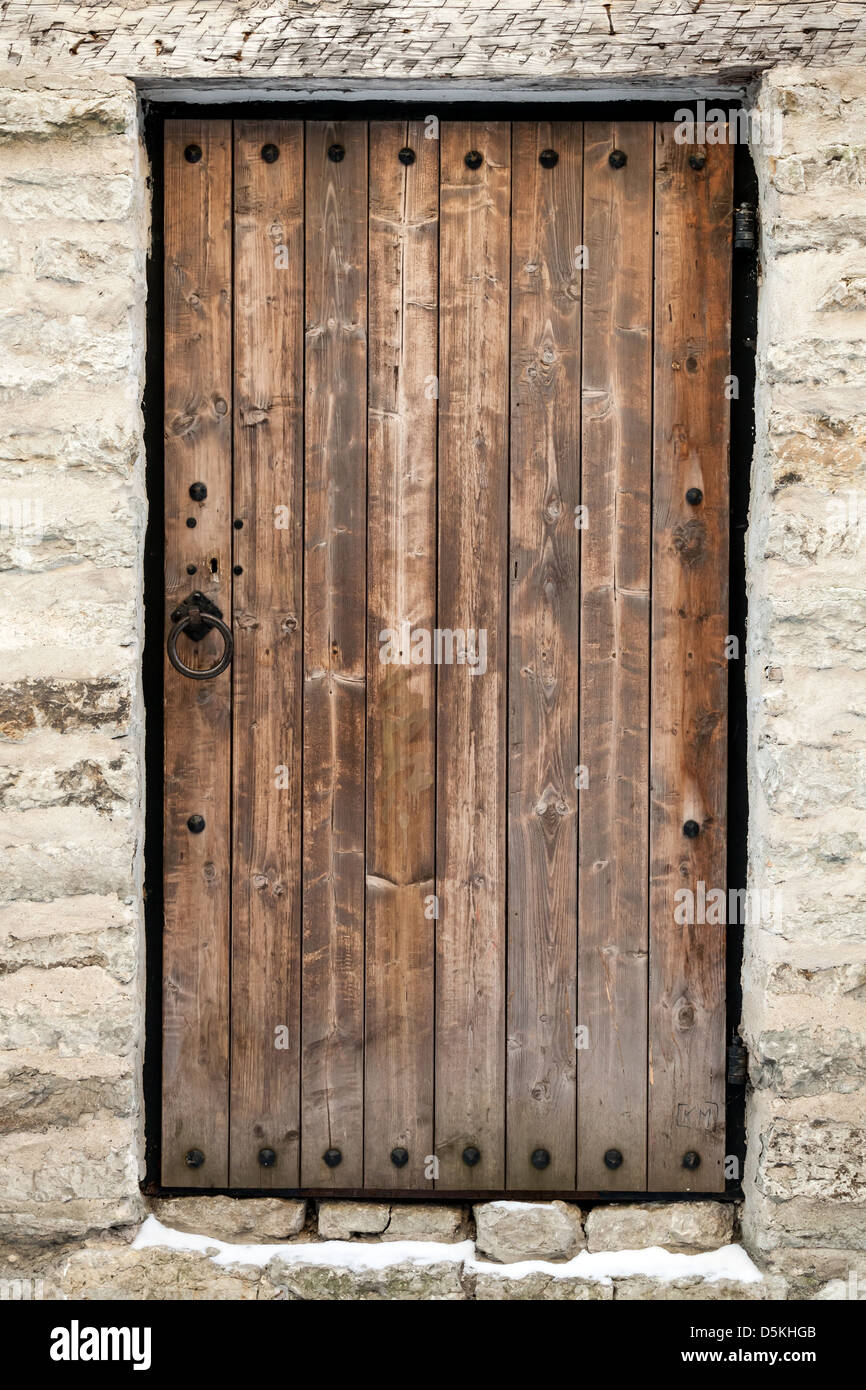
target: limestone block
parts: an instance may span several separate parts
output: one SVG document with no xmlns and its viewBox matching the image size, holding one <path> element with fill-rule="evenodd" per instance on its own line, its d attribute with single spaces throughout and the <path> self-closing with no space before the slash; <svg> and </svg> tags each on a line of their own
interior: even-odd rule
<svg viewBox="0 0 866 1390">
<path fill-rule="evenodd" d="M 129 677 L 107 674 L 90 680 L 34 679 L 0 685 L 0 740 L 19 739 L 34 731 L 47 727 L 62 733 L 81 729 L 100 731 L 114 738 L 127 731 L 131 712 L 131 685 Z"/>
<path fill-rule="evenodd" d="M 0 1171 L 4 1172 L 0 1201 L 0 1233 L 53 1239 L 140 1221 L 145 1213 L 138 1185 L 138 1135 L 135 1120 L 111 1117 L 36 1133 L 14 1132 L 0 1135 Z"/>
<path fill-rule="evenodd" d="M 536 1260 L 567 1260 L 585 1245 L 580 1208 L 561 1201 L 530 1203 L 526 1202 L 495 1201 L 475 1205 L 473 1209 L 477 1231 L 476 1244 L 480 1253 L 502 1263 Z"/>
<path fill-rule="evenodd" d="M 277 1257 L 267 1266 L 267 1275 L 272 1285 L 285 1290 L 288 1298 L 315 1301 L 459 1301 L 469 1297 L 461 1281 L 462 1263 L 458 1260 L 426 1261 L 398 1261 L 383 1266 L 339 1265 L 328 1263 L 326 1249 L 323 1245 L 322 1263 L 287 1264 Z"/>
<path fill-rule="evenodd" d="M 713 1280 L 686 1278 L 668 1281 L 638 1276 L 633 1276 L 614 1280 L 614 1299 L 620 1301 L 773 1301 L 786 1299 L 787 1287 L 784 1280 L 778 1277 L 757 1282 L 742 1282 L 727 1279 Z"/>
<path fill-rule="evenodd" d="M 788 995 L 807 995 L 814 999 L 825 999 L 832 1000 L 852 998 L 860 1002 L 866 1002 L 866 959 L 834 965 L 798 965 L 785 961 L 771 967 L 766 974 L 766 988 L 769 994 Z"/>
<path fill-rule="evenodd" d="M 735 1209 L 731 1203 L 711 1202 L 683 1202 L 679 1203 L 599 1204 L 593 1207 L 586 1219 L 586 1245 L 589 1252 L 602 1251 L 635 1250 L 657 1246 L 676 1252 L 711 1251 L 732 1241 Z"/>
<path fill-rule="evenodd" d="M 476 1301 L 612 1301 L 614 1296 L 613 1281 L 583 1279 L 569 1276 L 557 1277 L 548 1273 L 534 1272 L 517 1277 L 509 1274 L 508 1267 L 504 1265 L 502 1274 L 489 1272 L 480 1272 L 470 1277 Z"/>
<path fill-rule="evenodd" d="M 72 175 L 59 170 L 33 169 L 30 173 L 20 172 L 0 177 L 0 203 L 9 222 L 28 224 L 38 221 L 49 224 L 60 222 L 122 222 L 135 214 L 138 194 L 136 181 L 131 173 L 94 173 Z"/>
<path fill-rule="evenodd" d="M 811 1120 L 791 1121 L 772 1119 L 760 1137 L 761 1150 L 758 1177 L 759 1189 L 769 1198 L 784 1202 L 796 1197 L 819 1198 L 825 1202 L 866 1203 L 866 1130 L 858 1125 L 817 1117 Z"/>
<path fill-rule="evenodd" d="M 278 1298 L 278 1292 L 258 1267 L 242 1266 L 223 1268 L 216 1265 L 205 1254 L 165 1249 L 133 1250 L 112 1245 L 87 1248 L 72 1254 L 56 1274 L 53 1290 L 46 1288 L 45 1295 L 71 1300 L 162 1301 L 249 1301 Z"/>
<path fill-rule="evenodd" d="M 53 807 L 90 807 L 102 816 L 109 816 L 125 806 L 136 803 L 140 792 L 140 763 L 131 751 L 108 740 L 91 741 L 83 756 L 74 758 L 75 746 L 69 739 L 70 747 L 60 750 L 53 746 L 37 760 L 32 746 L 10 751 L 6 765 L 0 768 L 0 812 L 23 811 Z"/>
<path fill-rule="evenodd" d="M 250 1198 L 236 1198 L 221 1196 L 193 1196 L 177 1198 L 154 1198 L 149 1201 L 150 1210 L 164 1226 L 175 1230 L 208 1236 L 233 1244 L 267 1244 L 287 1240 L 299 1234 L 304 1228 L 307 1204 L 305 1200 L 270 1197 Z"/>
<path fill-rule="evenodd" d="M 64 284 L 90 286 L 102 277 L 129 277 L 139 274 L 141 269 L 136 250 L 126 242 L 116 238 L 102 243 L 91 236 L 86 238 L 70 236 L 64 237 L 46 237 L 40 240 L 34 249 L 33 264 L 36 277 Z"/>
<path fill-rule="evenodd" d="M 347 1240 L 356 1235 L 381 1235 L 389 1223 L 391 1207 L 383 1203 L 321 1200 L 318 1209 L 318 1233 L 323 1240 Z"/>
<path fill-rule="evenodd" d="M 442 1205 L 431 1203 L 406 1203 L 392 1203 L 390 1210 L 390 1219 L 382 1234 L 383 1241 L 410 1240 L 429 1242 L 456 1242 L 466 1237 L 466 1213 L 463 1207 L 456 1205 Z"/>
<path fill-rule="evenodd" d="M 775 1258 L 788 1248 L 804 1252 L 832 1248 L 839 1252 L 846 1252 L 846 1268 L 866 1257 L 866 1201 L 851 1202 L 829 1200 L 825 1197 L 818 1198 L 794 1197 L 782 1202 L 768 1198 L 760 1191 L 747 1193 L 745 1234 L 746 1238 L 763 1259 Z"/>
<path fill-rule="evenodd" d="M 77 390 L 74 402 L 66 395 L 55 403 L 51 395 L 38 402 L 34 418 L 30 419 L 18 402 L 13 415 L 4 418 L 0 405 L 0 470 L 11 476 L 27 476 L 50 487 L 58 472 L 78 470 L 101 478 L 115 476 L 128 481 L 141 456 L 140 421 L 125 391 L 112 387 L 107 389 Z"/>
<path fill-rule="evenodd" d="M 134 861 L 136 824 L 131 820 L 116 816 L 108 825 L 94 814 L 94 823 L 88 827 L 73 821 L 63 839 L 52 836 L 43 839 L 36 832 L 30 839 L 30 827 L 24 824 L 15 836 L 5 824 L 2 829 L 9 836 L 8 847 L 0 862 L 0 901 L 20 900 L 49 901 L 55 898 L 73 895 L 77 890 L 85 894 L 122 895 L 134 888 L 131 867 Z M 19 818 L 26 822 L 33 813 L 25 813 Z"/>
<path fill-rule="evenodd" d="M 134 1049 L 139 1029 L 137 1003 L 132 993 L 104 970 L 93 965 L 76 969 L 63 967 L 42 970 L 26 967 L 0 978 L 0 1037 L 8 1049 L 56 1050 L 63 1057 L 89 1053 L 124 1056 Z"/>
<path fill-rule="evenodd" d="M 101 90 L 97 84 L 72 85 L 68 91 L 37 87 L 24 90 L 0 89 L 0 139 L 7 140 L 22 137 L 48 139 L 60 136 L 68 138 L 87 138 L 94 134 L 124 132 L 136 116 L 134 94 L 130 86 L 117 84 L 107 91 Z"/>
<path fill-rule="evenodd" d="M 82 894 L 74 897 L 46 902 L 13 902 L 0 905 L 0 971 L 10 974 L 26 966 L 43 969 L 58 966 L 73 968 L 100 967 L 123 983 L 128 983 L 135 973 L 139 954 L 139 908 L 131 901 L 124 902 L 115 897 Z"/>
<path fill-rule="evenodd" d="M 844 1028 L 824 1029 L 817 1027 L 792 1027 L 762 1031 L 750 1040 L 750 1077 L 756 1089 L 766 1088 L 784 1096 L 820 1095 L 829 1092 L 854 1092 L 866 1086 L 866 1052 L 863 1045 L 863 1033 Z"/>
<path fill-rule="evenodd" d="M 61 1142 L 56 1129 L 69 1125 L 79 1125 L 89 1117 L 110 1115 L 126 1117 L 135 1115 L 139 1101 L 137 1078 L 131 1064 L 119 1058 L 88 1055 L 82 1057 L 62 1058 L 55 1053 L 26 1052 L 0 1052 L 0 1134 L 18 1131 L 53 1130 L 55 1142 Z"/>
</svg>

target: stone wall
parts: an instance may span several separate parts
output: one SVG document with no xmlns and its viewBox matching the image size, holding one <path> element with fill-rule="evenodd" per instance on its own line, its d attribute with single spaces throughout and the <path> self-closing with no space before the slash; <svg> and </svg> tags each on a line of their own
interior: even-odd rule
<svg viewBox="0 0 866 1390">
<path fill-rule="evenodd" d="M 748 682 L 751 882 L 755 887 L 781 890 L 781 913 L 748 929 L 744 970 L 744 1021 L 751 1054 L 746 1237 L 781 1268 L 817 1267 L 839 1276 L 850 1266 L 866 1276 L 866 658 L 866 79 L 862 71 L 810 73 L 782 68 L 767 75 L 760 87 L 760 107 L 781 113 L 782 151 L 754 150 L 761 191 L 763 239 L 758 348 L 757 431 L 749 537 Z"/>
<path fill-rule="evenodd" d="M 749 543 L 750 876 L 755 888 L 780 887 L 783 912 L 747 929 L 743 1020 L 752 1055 L 743 1231 L 750 1250 L 796 1290 L 817 1291 L 858 1272 L 866 1292 L 866 816 L 866 582 L 863 563 L 866 482 L 866 82 L 847 63 L 866 54 L 861 5 L 687 5 L 648 1 L 608 6 L 460 4 L 414 15 L 407 38 L 394 37 L 395 6 L 294 5 L 232 6 L 230 22 L 218 22 L 218 4 L 64 6 L 6 5 L 0 33 L 0 429 L 0 1238 L 32 1244 L 80 1242 L 129 1238 L 148 1210 L 141 1195 L 143 715 L 141 693 L 144 482 L 141 406 L 149 193 L 134 80 L 274 78 L 286 83 L 331 75 L 545 81 L 558 75 L 728 79 L 737 65 L 767 67 L 753 97 L 782 118 L 782 152 L 756 146 L 763 229 L 756 444 Z M 229 1277 L 205 1261 L 196 1289 Z M 670 1219 L 637 1211 L 638 1232 Z M 599 7 L 618 31 L 606 39 Z M 797 67 L 770 66 L 791 53 Z"/>
<path fill-rule="evenodd" d="M 145 273 L 149 196 L 133 84 L 28 87 L 7 78 L 0 95 L 0 847 L 0 1231 L 55 1239 L 133 1221 L 140 1215 L 142 980 L 142 544 L 146 513 L 141 410 L 145 336 Z"/>
</svg>

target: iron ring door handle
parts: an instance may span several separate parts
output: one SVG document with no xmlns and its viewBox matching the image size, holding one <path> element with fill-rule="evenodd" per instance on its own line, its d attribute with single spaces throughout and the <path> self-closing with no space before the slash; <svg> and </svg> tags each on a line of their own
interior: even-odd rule
<svg viewBox="0 0 866 1390">
<path fill-rule="evenodd" d="M 231 662 L 233 654 L 233 637 L 230 629 L 222 619 L 205 611 L 193 609 L 176 621 L 170 631 L 167 642 L 167 652 L 172 665 L 181 674 L 191 679 L 198 680 L 212 679 L 224 672 Z M 177 653 L 177 640 L 181 633 L 191 626 L 198 626 L 202 624 L 215 629 L 223 636 L 224 650 L 218 662 L 212 667 L 202 670 L 191 668 L 184 663 Z"/>
</svg>

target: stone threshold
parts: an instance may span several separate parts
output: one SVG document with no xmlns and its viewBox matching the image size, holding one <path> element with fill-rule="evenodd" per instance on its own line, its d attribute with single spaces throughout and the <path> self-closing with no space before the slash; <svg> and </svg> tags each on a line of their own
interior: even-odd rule
<svg viewBox="0 0 866 1390">
<path fill-rule="evenodd" d="M 763 1301 L 785 1298 L 785 1281 L 763 1274 L 740 1245 L 732 1244 L 693 1254 L 674 1253 L 655 1246 L 639 1250 L 594 1252 L 583 1249 L 567 1262 L 529 1260 L 505 1264 L 485 1259 L 472 1238 L 458 1241 L 379 1241 L 337 1240 L 239 1244 L 205 1235 L 171 1229 L 151 1214 L 141 1226 L 131 1246 L 86 1246 L 71 1255 L 57 1272 L 57 1288 L 46 1295 L 62 1299 L 177 1300 L 222 1299 L 293 1301 L 405 1301 L 508 1301 L 720 1300 Z"/>
</svg>

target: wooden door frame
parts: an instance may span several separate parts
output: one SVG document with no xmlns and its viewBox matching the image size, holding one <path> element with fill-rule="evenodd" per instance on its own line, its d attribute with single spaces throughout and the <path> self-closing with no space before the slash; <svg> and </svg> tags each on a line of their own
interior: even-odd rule
<svg viewBox="0 0 866 1390">
<path fill-rule="evenodd" d="M 164 548 L 163 357 L 163 123 L 168 119 L 224 120 L 353 118 L 359 120 L 424 118 L 432 108 L 441 119 L 532 120 L 602 120 L 667 121 L 699 97 L 674 102 L 524 101 L 407 100 L 252 101 L 248 103 L 144 102 L 144 136 L 151 167 L 151 254 L 147 269 L 146 384 L 143 405 L 149 515 L 143 568 L 145 623 L 143 684 L 146 719 L 145 757 L 146 811 L 144 856 L 146 959 L 145 1033 L 142 1077 L 145 1119 L 145 1190 L 150 1196 L 190 1192 L 161 1186 L 162 1027 L 163 691 Z M 748 806 L 745 662 L 746 592 L 745 535 L 749 503 L 749 475 L 754 438 L 755 344 L 757 321 L 757 258 L 753 255 L 734 255 L 732 271 L 731 372 L 739 379 L 739 398 L 731 403 L 730 462 L 730 631 L 739 641 L 740 660 L 728 663 L 728 888 L 746 887 Z M 508 1199 L 590 1201 L 741 1200 L 740 1178 L 727 1181 L 725 1193 L 507 1191 Z M 743 927 L 728 927 L 726 941 L 727 1037 L 736 1035 L 742 1012 Z M 725 1153 L 737 1157 L 741 1176 L 745 1159 L 745 1088 L 727 1086 Z M 758 203 L 757 182 L 749 148 L 734 145 L 734 202 Z M 373 1200 L 396 1197 L 391 1189 L 345 1188 L 336 1193 L 313 1188 L 291 1188 L 282 1195 Z M 464 1191 L 401 1191 L 400 1200 L 447 1201 L 470 1200 Z M 471 1201 L 503 1198 L 502 1190 L 471 1193 Z M 736 111 L 744 102 L 716 96 L 713 103 Z M 242 1190 L 212 1189 L 238 1196 Z"/>
</svg>

